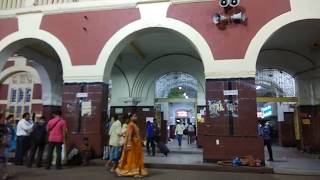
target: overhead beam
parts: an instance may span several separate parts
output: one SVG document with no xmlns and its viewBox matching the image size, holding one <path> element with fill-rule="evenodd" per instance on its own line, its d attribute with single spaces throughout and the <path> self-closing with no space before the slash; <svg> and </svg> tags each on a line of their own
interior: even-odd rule
<svg viewBox="0 0 320 180">
<path fill-rule="evenodd" d="M 256 100 L 258 102 L 298 102 L 298 98 L 296 97 L 257 97 Z"/>
<path fill-rule="evenodd" d="M 132 49 L 142 61 L 143 60 L 145 59 L 145 56 L 141 49 L 135 44 L 132 42 L 128 45 L 132 48 Z"/>
</svg>

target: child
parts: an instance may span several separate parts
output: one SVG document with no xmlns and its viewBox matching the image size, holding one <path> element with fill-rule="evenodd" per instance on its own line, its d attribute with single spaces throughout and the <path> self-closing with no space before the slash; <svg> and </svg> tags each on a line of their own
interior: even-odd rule
<svg viewBox="0 0 320 180">
<path fill-rule="evenodd" d="M 88 165 L 91 158 L 91 154 L 92 152 L 91 145 L 89 143 L 89 139 L 86 137 L 83 138 L 83 143 L 80 150 L 81 151 L 82 161 L 82 165 L 84 166 Z"/>
</svg>

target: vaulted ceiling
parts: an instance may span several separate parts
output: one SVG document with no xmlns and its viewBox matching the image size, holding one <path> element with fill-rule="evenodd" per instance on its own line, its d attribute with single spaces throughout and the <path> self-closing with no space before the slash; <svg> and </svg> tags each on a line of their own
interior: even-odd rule
<svg viewBox="0 0 320 180">
<path fill-rule="evenodd" d="M 296 22 L 292 23 L 281 28 L 273 34 L 265 44 L 262 49 L 259 56 L 257 64 L 257 69 L 268 68 L 276 68 L 287 72 L 294 76 L 300 75 L 304 73 L 320 69 L 320 20 L 303 20 Z M 314 75 L 320 77 L 320 74 L 318 75 Z"/>
</svg>

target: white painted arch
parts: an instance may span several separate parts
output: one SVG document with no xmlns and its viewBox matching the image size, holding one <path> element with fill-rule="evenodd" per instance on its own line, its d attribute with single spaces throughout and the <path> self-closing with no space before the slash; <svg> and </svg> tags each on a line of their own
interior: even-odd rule
<svg viewBox="0 0 320 180">
<path fill-rule="evenodd" d="M 36 81 L 35 82 L 33 82 L 38 84 L 41 83 L 39 76 L 37 72 L 34 68 L 28 66 L 22 67 L 24 68 L 14 66 L 12 67 L 10 67 L 6 69 L 0 73 L 0 83 L 4 82 L 7 79 L 11 76 L 18 73 L 23 72 L 27 72 L 31 74 L 32 74 L 33 78 L 34 76 Z"/>
<path fill-rule="evenodd" d="M 35 63 L 35 62 L 31 64 L 34 66 L 28 66 L 27 67 L 26 62 L 28 60 L 23 57 L 13 57 L 14 60 L 15 58 L 15 63 L 19 64 L 8 68 L 7 68 L 0 73 L 0 83 L 2 83 L 6 81 L 9 77 L 15 74 L 22 72 L 27 72 L 31 74 L 35 78 L 33 83 L 37 84 L 41 84 L 42 90 L 42 104 L 45 105 L 60 105 L 54 102 L 57 102 L 53 100 L 55 98 L 52 98 L 53 94 L 53 90 L 52 88 L 51 81 L 47 72 L 43 67 Z M 21 62 L 22 59 L 22 64 Z"/>
<path fill-rule="evenodd" d="M 50 33 L 39 29 L 31 31 L 20 31 L 10 34 L 0 41 L 0 63 L 2 66 L 9 56 L 13 56 L 10 53 L 14 52 L 15 48 L 20 45 L 19 44 L 15 45 L 14 43 L 18 42 L 19 41 L 23 42 L 23 40 L 28 39 L 34 39 L 42 41 L 46 43 L 52 47 L 58 55 L 62 65 L 63 72 L 63 76 L 68 76 L 68 73 L 71 73 L 72 65 L 70 56 L 66 48 L 60 40 L 56 37 Z M 9 47 L 13 45 L 15 47 Z M 8 51 L 10 52 L 5 52 Z"/>
<path fill-rule="evenodd" d="M 260 29 L 253 39 L 251 41 L 246 52 L 245 59 L 244 63 L 245 62 L 247 66 L 249 71 L 256 71 L 256 66 L 258 59 L 258 57 L 263 46 L 272 35 L 280 29 L 284 27 L 289 24 L 299 21 L 311 19 L 320 19 L 320 14 L 318 10 L 316 11 L 291 10 L 293 11 L 288 12 L 277 17 L 270 21 Z M 320 7 L 320 0 L 315 4 L 319 4 L 317 7 Z M 311 3 L 311 5 L 315 6 L 317 5 L 315 5 Z"/>
<path fill-rule="evenodd" d="M 161 18 L 154 21 L 150 21 L 143 19 L 138 20 L 127 25 L 114 34 L 105 45 L 99 55 L 96 66 L 96 72 L 103 76 L 106 83 L 110 79 L 113 65 L 115 62 L 117 57 L 123 48 L 140 32 L 144 30 L 148 30 L 154 28 L 161 28 L 169 30 L 182 36 L 197 50 L 203 63 L 205 74 L 209 72 L 214 63 L 214 58 L 212 54 L 211 50 L 205 39 L 201 35 L 200 33 L 196 31 L 193 27 L 182 22 L 174 19 L 168 18 Z"/>
</svg>

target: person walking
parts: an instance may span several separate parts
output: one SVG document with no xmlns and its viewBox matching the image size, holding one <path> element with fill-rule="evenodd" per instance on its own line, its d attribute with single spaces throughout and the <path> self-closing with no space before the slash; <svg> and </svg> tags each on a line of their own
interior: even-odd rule
<svg viewBox="0 0 320 180">
<path fill-rule="evenodd" d="M 271 139 L 271 134 L 272 128 L 270 124 L 268 123 L 270 122 L 265 122 L 265 123 L 261 125 L 261 127 L 260 134 L 262 135 L 264 142 L 264 146 L 267 146 L 267 150 L 268 150 L 269 157 L 268 161 L 273 161 L 273 156 L 271 144 L 272 144 Z"/>
<path fill-rule="evenodd" d="M 17 137 L 17 146 L 15 158 L 15 165 L 23 165 L 23 159 L 25 155 L 26 155 L 28 151 L 30 146 L 29 147 L 30 139 L 30 135 L 33 129 L 34 124 L 30 118 L 30 113 L 27 112 L 23 114 L 23 119 L 20 120 L 17 125 L 17 129 L 16 133 Z"/>
<path fill-rule="evenodd" d="M 136 126 L 137 118 L 136 114 L 133 114 L 129 116 L 130 122 L 128 125 L 128 128 L 126 133 L 124 146 L 121 158 L 119 162 L 119 166 L 116 170 L 117 175 L 120 176 L 129 176 L 140 177 L 147 176 L 148 173 L 144 166 L 144 158 L 142 144 L 142 140 L 140 135 L 140 131 L 137 125 Z"/>
<path fill-rule="evenodd" d="M 175 134 L 177 138 L 179 147 L 181 147 L 182 142 L 182 138 L 184 133 L 185 128 L 183 124 L 182 125 L 180 120 L 177 120 L 177 124 L 175 130 Z"/>
<path fill-rule="evenodd" d="M 152 151 L 152 156 L 155 156 L 155 150 L 154 135 L 154 126 L 152 122 L 148 121 L 147 123 L 146 132 L 146 139 L 147 139 L 146 143 L 146 147 L 148 155 L 150 155 L 151 154 L 150 151 L 150 146 L 151 144 Z"/>
<path fill-rule="evenodd" d="M 112 164 L 111 172 L 114 172 L 117 166 L 121 156 L 121 143 L 120 145 L 121 133 L 122 125 L 120 121 L 117 116 L 115 116 L 115 120 L 113 124 L 111 126 L 109 133 L 110 137 L 109 142 L 110 150 L 109 159 L 106 165 L 108 168 Z"/>
<path fill-rule="evenodd" d="M 188 137 L 188 144 L 192 144 L 194 133 L 195 135 L 195 129 L 192 123 L 189 123 L 188 127 L 187 125 Z"/>
<path fill-rule="evenodd" d="M 5 120 L 5 143 L 6 145 L 4 153 L 5 156 L 7 161 L 10 159 L 8 158 L 12 158 L 14 153 L 16 149 L 16 139 L 17 141 L 16 135 L 16 131 L 13 125 L 14 121 L 14 116 L 11 114 L 7 116 Z"/>
<path fill-rule="evenodd" d="M 2 179 L 8 179 L 11 175 L 9 173 L 7 164 L 12 154 L 15 150 L 16 144 L 16 136 L 15 130 L 12 124 L 13 124 L 14 116 L 12 115 L 8 115 L 5 120 L 4 127 L 4 129 L 1 128 L 0 137 L 0 172 Z"/>
<path fill-rule="evenodd" d="M 57 154 L 56 161 L 56 169 L 62 169 L 61 161 L 62 145 L 66 137 L 67 131 L 67 126 L 66 122 L 61 116 L 61 112 L 62 111 L 58 110 L 53 113 L 54 118 L 50 120 L 49 121 L 47 125 L 47 133 L 49 134 L 48 141 L 48 153 L 47 158 L 46 169 L 50 169 L 52 161 L 53 151 L 55 148 L 56 150 L 56 156 Z"/>
<path fill-rule="evenodd" d="M 34 126 L 33 131 L 31 134 L 31 146 L 27 164 L 27 167 L 32 167 L 33 162 L 36 154 L 37 152 L 36 162 L 36 166 L 38 167 L 42 167 L 42 158 L 44 150 L 46 143 L 46 132 L 45 117 L 43 116 L 38 116 L 36 120 Z"/>
</svg>

